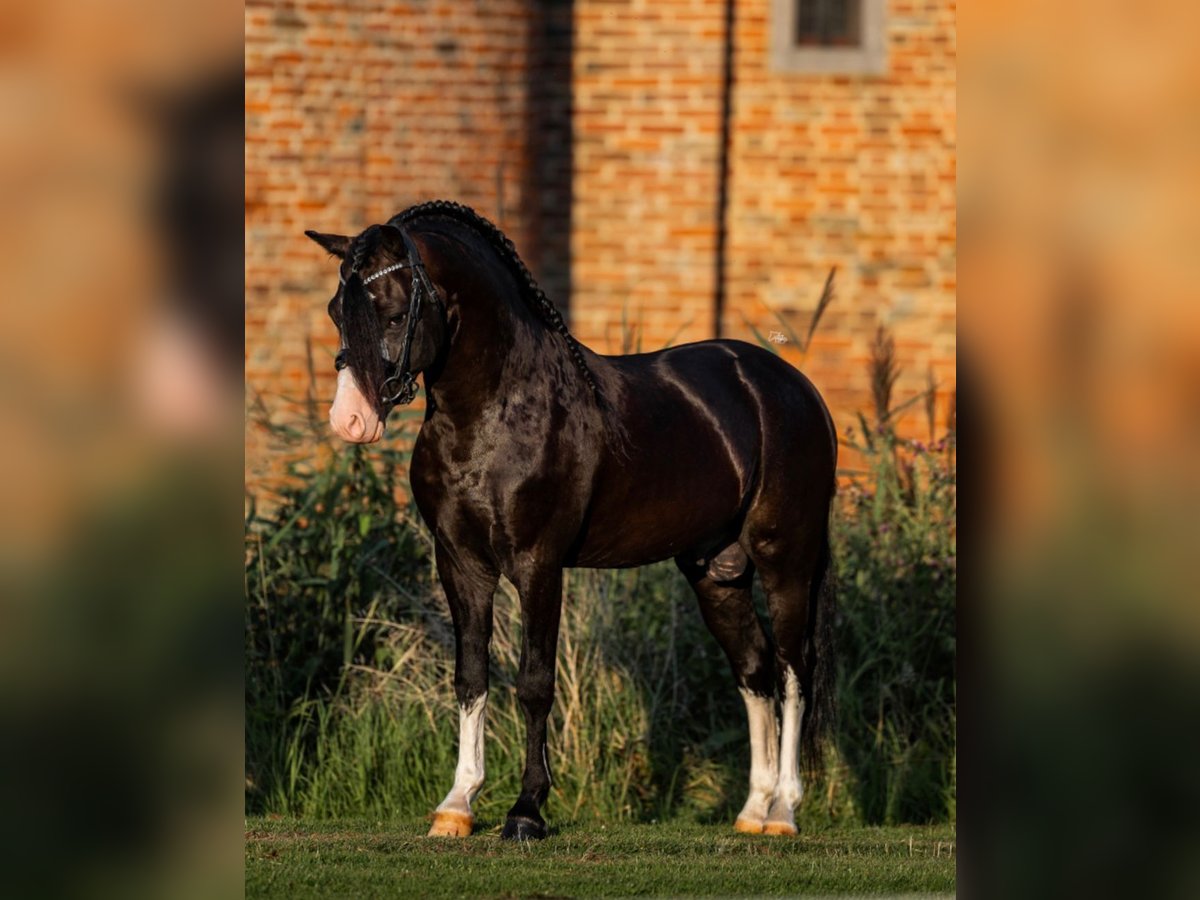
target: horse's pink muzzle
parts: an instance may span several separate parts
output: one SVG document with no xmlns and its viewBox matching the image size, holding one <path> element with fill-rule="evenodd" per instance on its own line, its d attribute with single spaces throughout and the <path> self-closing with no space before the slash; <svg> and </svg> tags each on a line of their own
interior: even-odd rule
<svg viewBox="0 0 1200 900">
<path fill-rule="evenodd" d="M 366 400 L 348 368 L 343 368 L 338 372 L 337 389 L 330 411 L 330 421 L 333 431 L 344 440 L 353 443 L 369 443 L 379 441 L 384 434 L 384 424 L 375 410 Z"/>
</svg>

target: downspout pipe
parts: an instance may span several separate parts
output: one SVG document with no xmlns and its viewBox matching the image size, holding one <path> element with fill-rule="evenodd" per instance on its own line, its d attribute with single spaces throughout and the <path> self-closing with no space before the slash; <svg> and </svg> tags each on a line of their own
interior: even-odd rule
<svg viewBox="0 0 1200 900">
<path fill-rule="evenodd" d="M 720 339 L 723 335 L 723 322 L 726 303 L 726 281 L 728 242 L 727 225 L 728 196 L 730 177 L 730 156 L 734 70 L 735 26 L 735 0 L 725 0 L 722 78 L 719 112 L 720 117 L 715 225 L 716 234 L 713 313 L 713 335 Z"/>
</svg>

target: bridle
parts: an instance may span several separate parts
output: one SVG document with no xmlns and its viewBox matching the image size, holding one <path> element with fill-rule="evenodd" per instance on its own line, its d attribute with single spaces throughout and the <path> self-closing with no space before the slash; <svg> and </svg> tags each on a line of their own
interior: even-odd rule
<svg viewBox="0 0 1200 900">
<path fill-rule="evenodd" d="M 426 271 L 415 244 L 404 230 L 397 227 L 405 245 L 408 261 L 389 265 L 361 279 L 364 286 L 379 278 L 401 269 L 411 269 L 413 273 L 409 296 L 409 304 L 405 332 L 399 360 L 393 362 L 388 353 L 386 339 L 381 340 L 381 352 L 387 368 L 393 370 L 380 387 L 380 400 L 385 406 L 405 405 L 413 401 L 418 390 L 415 374 L 409 369 L 413 338 L 422 307 L 423 297 L 426 293 L 434 304 L 440 304 L 440 299 Z M 347 350 L 344 345 L 335 358 L 335 370 L 340 371 L 348 365 Z"/>
</svg>

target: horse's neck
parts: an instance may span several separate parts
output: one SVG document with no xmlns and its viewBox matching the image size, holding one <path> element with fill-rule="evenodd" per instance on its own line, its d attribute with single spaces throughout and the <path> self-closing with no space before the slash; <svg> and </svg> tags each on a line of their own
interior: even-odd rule
<svg viewBox="0 0 1200 900">
<path fill-rule="evenodd" d="M 553 362 L 556 354 L 554 335 L 525 309 L 514 305 L 523 302 L 518 298 L 503 298 L 466 291 L 448 291 L 452 298 L 447 305 L 447 316 L 451 325 L 450 341 L 436 375 L 427 380 L 427 388 L 437 410 L 473 412 L 493 402 L 499 396 L 514 389 L 514 385 L 536 377 L 538 372 Z"/>
<path fill-rule="evenodd" d="M 443 289 L 450 328 L 449 343 L 437 372 L 427 374 L 426 384 L 434 409 L 463 414 L 465 421 L 482 412 L 490 404 L 554 373 L 564 373 L 571 383 L 562 394 L 570 394 L 577 387 L 590 396 L 590 390 L 578 374 L 563 336 L 555 332 L 524 300 L 518 287 L 505 277 L 507 266 L 501 261 L 489 258 L 485 262 L 462 251 L 471 246 L 472 236 L 450 238 L 460 243 L 453 250 L 436 240 L 427 246 L 437 279 Z"/>
</svg>

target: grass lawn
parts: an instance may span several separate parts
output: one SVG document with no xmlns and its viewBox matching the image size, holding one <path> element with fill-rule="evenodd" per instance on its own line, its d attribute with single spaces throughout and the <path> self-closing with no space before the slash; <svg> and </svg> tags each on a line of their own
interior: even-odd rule
<svg viewBox="0 0 1200 900">
<path fill-rule="evenodd" d="M 513 844 L 499 840 L 500 823 L 486 823 L 468 839 L 425 839 L 426 822 L 317 821 L 255 818 L 246 822 L 246 897 L 545 897 L 702 894 L 728 896 L 823 894 L 952 894 L 955 889 L 956 835 L 954 827 L 832 828 L 789 838 L 742 835 L 723 825 L 662 824 L 601 826 L 565 824 L 552 828 L 550 838 L 537 844 Z"/>
</svg>

